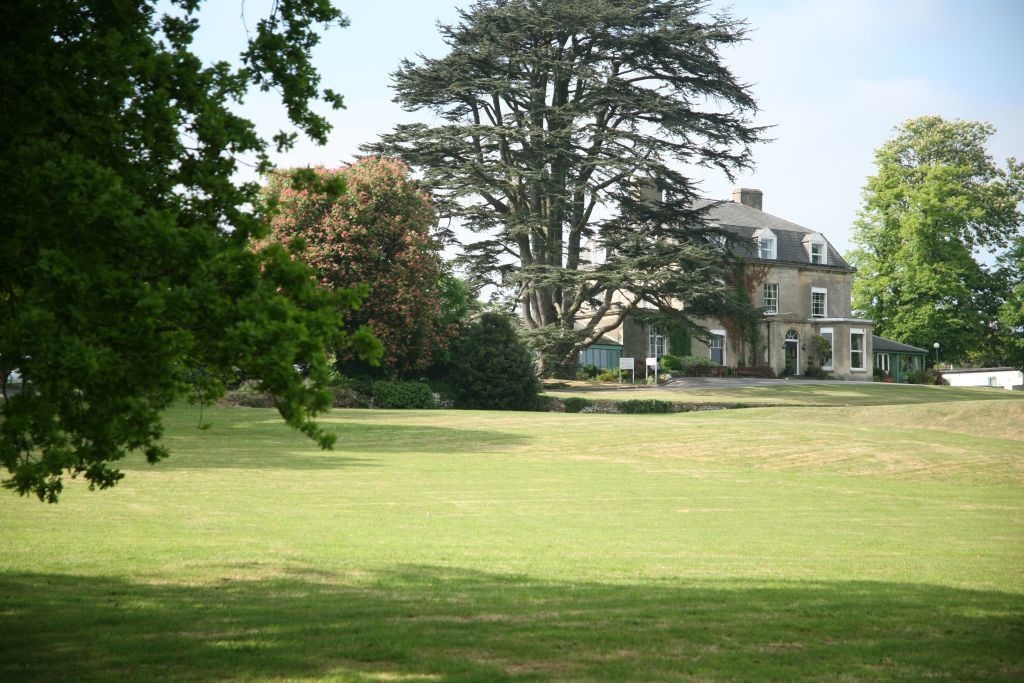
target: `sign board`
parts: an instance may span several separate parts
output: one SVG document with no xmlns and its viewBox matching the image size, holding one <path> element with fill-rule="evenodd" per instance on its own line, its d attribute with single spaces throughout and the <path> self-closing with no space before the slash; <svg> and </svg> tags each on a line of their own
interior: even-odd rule
<svg viewBox="0 0 1024 683">
<path fill-rule="evenodd" d="M 654 370 L 654 375 L 655 383 L 657 383 L 658 373 L 658 365 L 659 365 L 657 357 L 647 357 L 646 360 L 645 374 L 645 378 L 649 376 L 650 369 L 653 368 Z"/>
<path fill-rule="evenodd" d="M 620 357 L 619 366 L 619 381 L 622 382 L 622 371 L 625 370 L 630 373 L 631 381 L 635 383 L 635 371 L 634 358 L 631 357 L 625 358 Z"/>
</svg>

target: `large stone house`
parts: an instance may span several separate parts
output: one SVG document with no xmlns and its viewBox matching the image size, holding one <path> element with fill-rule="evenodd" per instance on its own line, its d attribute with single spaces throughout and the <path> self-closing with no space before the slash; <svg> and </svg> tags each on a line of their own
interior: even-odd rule
<svg viewBox="0 0 1024 683">
<path fill-rule="evenodd" d="M 580 362 L 607 361 L 615 356 L 639 358 L 658 357 L 666 354 L 704 356 L 725 367 L 755 366 L 768 367 L 777 375 L 801 376 L 813 362 L 836 378 L 871 381 L 872 377 L 872 321 L 851 316 L 852 268 L 821 233 L 763 212 L 761 190 L 735 189 L 732 202 L 713 202 L 706 217 L 726 231 L 744 239 L 735 250 L 752 275 L 750 293 L 764 312 L 756 334 L 739 334 L 734 327 L 718 319 L 700 319 L 696 321 L 711 332 L 710 340 L 691 339 L 689 349 L 673 349 L 667 335 L 656 326 L 629 319 L 581 355 Z M 829 341 L 831 354 L 818 354 L 819 336 Z M 594 363 L 608 368 L 608 362 Z M 591 258 L 601 259 L 596 252 Z"/>
</svg>

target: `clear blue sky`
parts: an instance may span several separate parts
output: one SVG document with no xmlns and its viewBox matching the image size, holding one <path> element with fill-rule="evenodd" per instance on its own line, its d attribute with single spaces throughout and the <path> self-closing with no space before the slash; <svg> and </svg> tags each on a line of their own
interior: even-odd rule
<svg viewBox="0 0 1024 683">
<path fill-rule="evenodd" d="M 924 114 L 988 121 L 999 129 L 990 150 L 997 159 L 1024 157 L 1024 2 L 1013 0 L 850 0 L 839 2 L 818 0 L 711 2 L 750 22 L 750 41 L 724 55 L 739 78 L 751 84 L 761 109 L 756 121 L 773 126 L 774 142 L 755 149 L 756 170 L 737 179 L 735 184 L 763 189 L 765 211 L 824 232 L 841 251 L 846 251 L 864 180 L 872 171 L 872 153 L 902 120 Z M 304 143 L 277 162 L 288 165 L 339 164 L 351 159 L 359 145 L 411 117 L 391 102 L 390 75 L 403 57 L 413 58 L 418 51 L 434 57 L 445 53 L 434 24 L 455 20 L 457 6 L 468 6 L 468 1 L 417 0 L 337 2 L 352 22 L 348 28 L 329 30 L 314 56 L 326 84 L 345 95 L 347 110 L 330 114 L 335 129 L 326 148 Z M 204 9 L 197 51 L 206 59 L 234 59 L 244 39 L 240 1 L 217 0 Z M 269 135 L 284 124 L 284 114 L 270 95 L 257 95 L 243 109 Z M 704 193 L 711 197 L 728 198 L 732 185 L 726 178 L 702 171 Z M 247 0 L 244 4 L 250 27 L 265 9 L 270 0 Z"/>
</svg>

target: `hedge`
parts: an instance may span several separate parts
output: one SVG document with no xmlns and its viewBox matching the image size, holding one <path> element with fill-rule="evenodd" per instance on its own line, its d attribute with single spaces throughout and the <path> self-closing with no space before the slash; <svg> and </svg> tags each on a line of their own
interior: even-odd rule
<svg viewBox="0 0 1024 683">
<path fill-rule="evenodd" d="M 563 406 L 566 413 L 579 413 L 584 408 L 592 405 L 592 403 L 589 399 L 576 397 L 562 399 Z"/>
<path fill-rule="evenodd" d="M 435 407 L 435 401 L 432 390 L 426 383 L 411 381 L 378 381 L 371 384 L 371 391 L 375 407 L 380 408 L 409 409 L 426 409 Z"/>
<path fill-rule="evenodd" d="M 673 412 L 673 405 L 671 402 L 653 399 L 637 399 L 619 402 L 617 407 L 620 413 L 640 414 L 663 413 L 668 413 Z"/>
</svg>

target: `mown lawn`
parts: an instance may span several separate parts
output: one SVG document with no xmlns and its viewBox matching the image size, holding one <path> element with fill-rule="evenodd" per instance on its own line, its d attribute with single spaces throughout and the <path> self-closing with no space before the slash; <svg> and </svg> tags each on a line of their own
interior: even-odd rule
<svg viewBox="0 0 1024 683">
<path fill-rule="evenodd" d="M 92 493 L 76 481 L 56 507 L 0 494 L 0 680 L 337 680 L 396 681 L 792 679 L 802 678 L 1022 680 L 1024 664 L 1024 401 L 978 400 L 840 408 L 770 408 L 662 415 L 548 414 L 441 411 L 336 411 L 326 418 L 340 429 L 338 450 L 323 453 L 279 424 L 272 410 L 216 408 L 211 431 L 198 431 L 196 411 L 178 407 L 167 416 L 173 458 L 155 467 L 129 462 L 126 481 L 111 491 Z"/>
<path fill-rule="evenodd" d="M 628 383 L 567 382 L 568 386 L 549 386 L 545 393 L 562 398 L 575 396 L 598 400 L 656 399 L 688 403 L 738 403 L 756 406 L 844 406 L 895 405 L 945 402 L 1023 400 L 1024 393 L 988 388 L 945 387 L 864 382 L 819 383 L 799 383 L 787 384 L 783 379 L 770 386 L 736 387 L 726 380 L 720 386 L 695 388 L 674 386 L 650 387 Z"/>
</svg>

